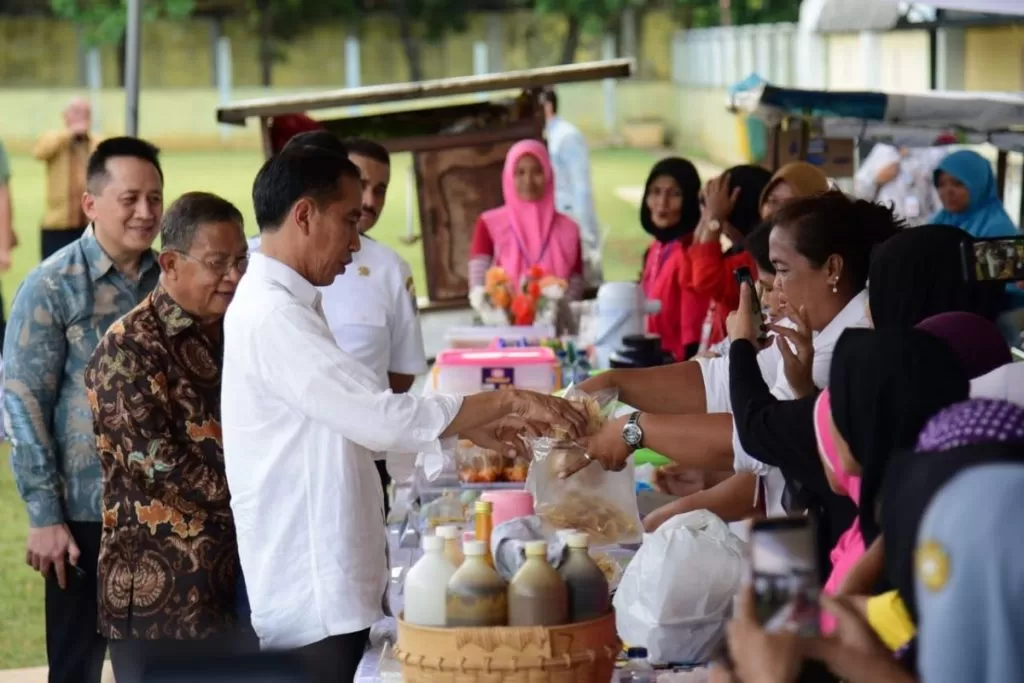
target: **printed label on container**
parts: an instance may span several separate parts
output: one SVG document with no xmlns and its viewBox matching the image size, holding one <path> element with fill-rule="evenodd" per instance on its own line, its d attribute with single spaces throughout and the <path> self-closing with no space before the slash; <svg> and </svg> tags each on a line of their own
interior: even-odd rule
<svg viewBox="0 0 1024 683">
<path fill-rule="evenodd" d="M 481 390 L 494 390 L 514 387 L 514 374 L 515 372 L 513 368 L 488 368 L 482 368 L 482 375 Z"/>
</svg>

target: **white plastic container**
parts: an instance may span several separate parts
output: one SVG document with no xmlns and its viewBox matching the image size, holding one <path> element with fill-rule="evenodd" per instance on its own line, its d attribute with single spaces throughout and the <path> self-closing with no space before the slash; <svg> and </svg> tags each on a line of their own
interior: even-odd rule
<svg viewBox="0 0 1024 683">
<path fill-rule="evenodd" d="M 404 586 L 404 620 L 409 623 L 429 627 L 445 627 L 446 609 L 446 592 L 448 584 L 456 570 L 444 554 L 444 539 L 438 536 L 426 536 L 421 540 L 424 554 L 408 572 Z"/>
<path fill-rule="evenodd" d="M 451 349 L 441 352 L 437 357 L 434 372 L 434 390 L 440 393 L 468 394 L 504 388 L 508 386 L 545 393 L 552 393 L 558 386 L 558 371 L 557 358 L 551 349 L 544 347 L 530 348 L 490 349 L 485 350 L 465 349 Z"/>
<path fill-rule="evenodd" d="M 598 369 L 607 369 L 609 365 L 609 355 L 619 347 L 624 336 L 635 334 L 642 334 L 645 330 L 645 316 L 661 311 L 661 301 L 646 299 L 639 284 L 632 282 L 606 282 L 600 286 L 594 306 L 595 323 L 594 336 L 594 345 Z"/>
</svg>

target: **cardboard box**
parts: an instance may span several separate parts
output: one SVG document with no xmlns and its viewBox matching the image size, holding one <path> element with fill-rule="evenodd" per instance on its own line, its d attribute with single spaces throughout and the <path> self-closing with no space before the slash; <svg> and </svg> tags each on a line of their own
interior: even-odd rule
<svg viewBox="0 0 1024 683">
<path fill-rule="evenodd" d="M 831 138 L 824 137 L 819 126 L 812 124 L 809 137 L 806 161 L 819 167 L 828 176 L 834 178 L 845 178 L 854 176 L 855 168 L 856 147 L 853 139 Z M 793 121 L 784 129 L 780 126 L 769 129 L 767 135 L 766 156 L 759 162 L 763 167 L 773 170 L 791 162 L 800 160 L 801 124 L 797 121 Z M 777 141 L 779 145 L 777 166 L 773 166 L 774 156 L 773 152 Z"/>
</svg>

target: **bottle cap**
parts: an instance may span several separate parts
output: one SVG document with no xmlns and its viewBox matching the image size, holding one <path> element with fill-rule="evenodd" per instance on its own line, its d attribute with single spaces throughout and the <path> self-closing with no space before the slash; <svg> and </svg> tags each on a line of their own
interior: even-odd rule
<svg viewBox="0 0 1024 683">
<path fill-rule="evenodd" d="M 463 550 L 465 555 L 470 556 L 484 556 L 487 551 L 487 545 L 481 541 L 474 540 L 465 542 Z"/>
<path fill-rule="evenodd" d="M 462 538 L 463 544 L 476 540 L 475 532 L 471 530 L 467 530 L 462 533 Z"/>
<path fill-rule="evenodd" d="M 453 525 L 438 526 L 435 532 L 437 536 L 447 540 L 450 539 L 460 539 L 461 533 L 458 527 Z"/>
<path fill-rule="evenodd" d="M 481 514 L 492 514 L 493 509 L 493 505 L 490 501 L 478 500 L 475 504 L 474 509 L 476 513 Z"/>
<path fill-rule="evenodd" d="M 529 541 L 524 544 L 525 550 L 525 554 L 529 557 L 546 557 L 548 548 L 547 542 L 542 540 L 537 541 Z"/>
<path fill-rule="evenodd" d="M 567 543 L 570 548 L 585 549 L 589 549 L 589 538 L 588 534 L 581 532 L 576 532 L 568 535 Z"/>
<path fill-rule="evenodd" d="M 426 552 L 435 552 L 443 550 L 444 544 L 444 539 L 438 536 L 424 536 L 422 539 L 422 549 Z"/>
</svg>

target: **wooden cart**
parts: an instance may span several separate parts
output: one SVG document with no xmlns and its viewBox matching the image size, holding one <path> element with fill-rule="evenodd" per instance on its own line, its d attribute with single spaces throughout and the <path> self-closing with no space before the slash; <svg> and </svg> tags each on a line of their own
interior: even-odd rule
<svg viewBox="0 0 1024 683">
<path fill-rule="evenodd" d="M 267 98 L 239 102 L 217 108 L 217 119 L 223 123 L 244 125 L 249 118 L 258 118 L 265 153 L 268 157 L 279 150 L 273 149 L 269 128 L 275 116 L 373 104 L 374 114 L 341 116 L 320 121 L 329 130 L 343 137 L 356 136 L 374 139 L 393 153 L 412 152 L 430 309 L 461 307 L 467 304 L 468 285 L 467 266 L 472 229 L 481 212 L 502 205 L 501 173 L 506 152 L 516 141 L 526 138 L 542 139 L 544 121 L 538 97 L 543 86 L 631 76 L 634 62 L 628 58 L 503 73 L 337 90 L 317 94 Z"/>
</svg>

